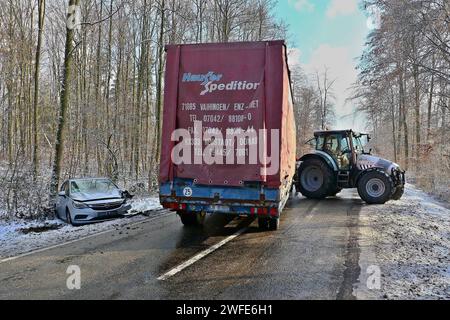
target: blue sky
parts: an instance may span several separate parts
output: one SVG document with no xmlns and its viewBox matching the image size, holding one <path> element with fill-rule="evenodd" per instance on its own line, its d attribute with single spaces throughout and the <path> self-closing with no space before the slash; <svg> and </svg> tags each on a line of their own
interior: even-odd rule
<svg viewBox="0 0 450 320">
<path fill-rule="evenodd" d="M 290 65 L 300 64 L 307 74 L 314 74 L 316 70 L 322 72 L 327 67 L 332 78 L 336 80 L 335 88 L 337 119 L 336 128 L 345 128 L 352 127 L 359 130 L 365 130 L 349 115 L 354 114 L 354 105 L 344 102 L 350 94 L 348 89 L 356 79 L 357 73 L 356 66 L 358 62 L 358 58 L 362 53 L 367 36 L 370 31 L 371 24 L 366 15 L 361 9 L 359 0 L 279 0 L 275 11 L 277 16 L 289 24 Z"/>
</svg>

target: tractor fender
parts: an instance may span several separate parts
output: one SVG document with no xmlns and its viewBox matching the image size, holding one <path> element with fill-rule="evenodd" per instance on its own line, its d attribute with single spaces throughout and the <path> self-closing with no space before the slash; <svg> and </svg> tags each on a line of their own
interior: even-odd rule
<svg viewBox="0 0 450 320">
<path fill-rule="evenodd" d="M 370 155 L 365 154 L 358 157 L 357 165 L 357 169 L 361 171 L 358 174 L 355 180 L 356 184 L 361 175 L 366 172 L 370 169 L 376 169 L 380 170 L 384 172 L 397 182 L 397 184 L 404 184 L 404 172 L 399 165 L 391 161 L 385 159 Z"/>
<path fill-rule="evenodd" d="M 325 162 L 332 170 L 336 172 L 338 171 L 338 167 L 335 161 L 330 155 L 325 152 L 316 150 L 314 153 L 307 154 L 303 156 L 298 160 L 300 161 L 304 161 L 308 159 L 319 159 Z"/>
</svg>

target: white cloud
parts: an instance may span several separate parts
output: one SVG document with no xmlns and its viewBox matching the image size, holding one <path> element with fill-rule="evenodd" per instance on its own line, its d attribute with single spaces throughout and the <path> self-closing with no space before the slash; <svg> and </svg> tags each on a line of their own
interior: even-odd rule
<svg viewBox="0 0 450 320">
<path fill-rule="evenodd" d="M 327 17 L 332 18 L 333 18 L 340 15 L 349 15 L 355 13 L 358 9 L 358 0 L 331 0 L 326 12 Z"/>
<path fill-rule="evenodd" d="M 315 79 L 316 72 L 323 73 L 325 68 L 328 68 L 328 77 L 332 80 L 336 79 L 333 89 L 335 97 L 335 105 L 337 122 L 336 129 L 347 129 L 351 127 L 357 130 L 362 130 L 354 121 L 350 115 L 354 112 L 352 104 L 345 101 L 351 94 L 350 88 L 355 82 L 357 78 L 357 70 L 355 70 L 355 63 L 351 46 L 334 47 L 328 44 L 322 44 L 315 49 L 311 55 L 310 61 L 306 64 L 302 64 L 305 73 L 311 76 L 311 80 Z"/>
<path fill-rule="evenodd" d="M 313 11 L 315 7 L 314 4 L 311 3 L 310 0 L 288 0 L 289 4 L 293 4 L 295 9 L 298 11 L 302 11 L 304 10 L 309 11 Z"/>
</svg>

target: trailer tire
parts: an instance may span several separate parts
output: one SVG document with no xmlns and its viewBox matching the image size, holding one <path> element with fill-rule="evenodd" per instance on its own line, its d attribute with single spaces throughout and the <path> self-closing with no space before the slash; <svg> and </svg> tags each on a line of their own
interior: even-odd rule
<svg viewBox="0 0 450 320">
<path fill-rule="evenodd" d="M 404 187 L 402 184 L 401 186 L 397 186 L 392 196 L 392 199 L 395 200 L 400 200 L 404 193 Z"/>
<path fill-rule="evenodd" d="M 258 217 L 258 228 L 261 230 L 268 230 L 269 228 L 269 218 L 265 217 Z"/>
<path fill-rule="evenodd" d="M 179 210 L 181 211 L 177 211 L 177 213 L 180 217 L 182 223 L 186 226 L 193 226 L 202 225 L 204 221 L 205 217 L 205 213 L 203 212 L 191 212 L 183 211 Z"/>
<path fill-rule="evenodd" d="M 363 174 L 359 180 L 357 189 L 360 196 L 362 200 L 369 204 L 383 204 L 390 200 L 393 193 L 394 186 L 392 178 L 382 170 L 376 169 Z"/>
<path fill-rule="evenodd" d="M 299 190 L 305 197 L 313 199 L 323 199 L 330 195 L 330 194 L 336 187 L 336 177 L 332 169 L 323 161 L 319 159 L 314 158 L 308 159 L 302 162 L 298 170 L 298 186 Z"/>
<path fill-rule="evenodd" d="M 279 229 L 280 219 L 278 218 L 273 218 L 269 219 L 269 230 L 271 231 L 275 231 Z"/>
</svg>

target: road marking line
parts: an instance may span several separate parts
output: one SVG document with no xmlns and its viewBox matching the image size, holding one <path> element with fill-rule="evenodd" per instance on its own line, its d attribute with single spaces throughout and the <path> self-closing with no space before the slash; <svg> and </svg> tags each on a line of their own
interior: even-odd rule
<svg viewBox="0 0 450 320">
<path fill-rule="evenodd" d="M 76 243 L 76 242 L 92 238 L 96 236 L 102 235 L 107 233 L 116 231 L 116 229 L 112 230 L 106 230 L 96 233 L 80 238 L 68 241 L 63 243 L 50 246 L 32 251 L 21 254 L 11 257 L 5 258 L 0 260 L 0 264 L 6 262 L 34 254 L 60 247 L 70 244 Z M 166 216 L 171 212 L 166 212 L 153 217 L 129 224 L 124 224 L 121 228 L 125 226 L 130 227 L 141 224 L 147 222 L 155 220 L 162 217 Z"/>
<path fill-rule="evenodd" d="M 183 263 L 174 268 L 157 278 L 157 280 L 166 280 L 171 277 L 190 266 L 208 255 L 234 239 L 239 236 L 246 231 L 247 231 L 248 227 L 244 227 L 232 235 L 224 239 L 218 243 L 199 253 Z"/>
</svg>

